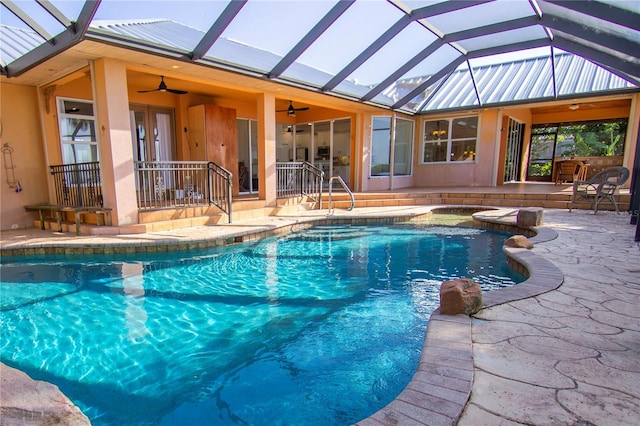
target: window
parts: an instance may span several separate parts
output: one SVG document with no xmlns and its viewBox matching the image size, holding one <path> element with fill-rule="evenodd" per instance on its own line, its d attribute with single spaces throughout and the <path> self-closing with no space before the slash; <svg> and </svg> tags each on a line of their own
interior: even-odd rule
<svg viewBox="0 0 640 426">
<path fill-rule="evenodd" d="M 399 118 L 396 121 L 395 134 L 396 132 L 394 151 L 394 155 L 393 176 L 406 176 L 411 174 L 412 170 L 412 151 L 414 130 L 413 121 Z"/>
<path fill-rule="evenodd" d="M 422 158 L 422 163 L 447 162 L 472 162 L 476 160 L 476 151 L 478 124 L 478 116 L 470 116 L 451 119 L 446 119 L 424 122 L 424 138 Z"/>
<path fill-rule="evenodd" d="M 528 168 L 527 180 L 551 180 L 554 163 L 564 157 L 579 158 L 588 161 L 589 157 L 619 157 L 610 159 L 622 165 L 622 156 L 624 152 L 624 144 L 627 126 L 627 119 L 616 119 L 607 121 L 587 122 L 577 122 L 550 124 L 540 124 L 533 126 L 532 130 Z"/>
<path fill-rule="evenodd" d="M 390 153 L 391 131 L 391 117 L 373 117 L 372 135 L 371 156 L 371 176 L 388 176 L 390 169 Z"/>
<path fill-rule="evenodd" d="M 390 176 L 391 150 L 393 149 L 393 170 L 392 172 L 394 176 L 410 175 L 412 171 L 412 152 L 414 129 L 413 121 L 405 119 L 397 118 L 395 124 L 395 139 L 393 148 L 391 145 L 392 141 L 391 134 L 392 117 L 374 117 L 372 128 L 371 165 L 371 176 Z"/>
<path fill-rule="evenodd" d="M 598 122 L 582 122 L 568 123 L 557 127 L 557 132 L 556 157 L 579 156 L 619 156 L 623 155 L 627 123 L 626 119 Z"/>
<path fill-rule="evenodd" d="M 98 148 L 95 127 L 95 120 L 93 108 L 93 102 L 85 100 L 58 98 L 57 101 L 62 154 L 62 158 L 63 164 L 68 164 L 90 162 L 98 161 Z"/>
</svg>

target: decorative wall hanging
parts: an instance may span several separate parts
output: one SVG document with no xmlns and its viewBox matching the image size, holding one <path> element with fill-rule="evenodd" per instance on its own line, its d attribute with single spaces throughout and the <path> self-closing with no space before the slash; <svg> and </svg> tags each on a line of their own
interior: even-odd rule
<svg viewBox="0 0 640 426">
<path fill-rule="evenodd" d="M 18 181 L 16 180 L 15 175 L 15 168 L 12 156 L 13 148 L 10 147 L 8 143 L 5 143 L 1 149 L 3 156 L 3 160 L 6 176 L 7 183 L 10 188 L 15 188 L 17 192 L 21 192 L 22 188 Z"/>
</svg>

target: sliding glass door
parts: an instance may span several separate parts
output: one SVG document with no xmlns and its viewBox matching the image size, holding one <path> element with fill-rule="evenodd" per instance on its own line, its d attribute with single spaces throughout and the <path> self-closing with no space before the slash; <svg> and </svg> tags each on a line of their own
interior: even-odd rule
<svg viewBox="0 0 640 426">
<path fill-rule="evenodd" d="M 237 119 L 238 162 L 238 170 L 232 173 L 238 173 L 239 193 L 249 194 L 258 192 L 258 175 L 257 122 L 256 120 L 242 119 Z"/>
</svg>

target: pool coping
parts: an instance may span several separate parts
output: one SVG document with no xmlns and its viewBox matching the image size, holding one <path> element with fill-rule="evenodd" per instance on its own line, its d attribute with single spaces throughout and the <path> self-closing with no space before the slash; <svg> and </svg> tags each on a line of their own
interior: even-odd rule
<svg viewBox="0 0 640 426">
<path fill-rule="evenodd" d="M 357 425 L 388 425 L 403 424 L 456 425 L 470 397 L 474 374 L 474 370 L 471 317 L 466 315 L 441 315 L 437 309 L 430 317 L 417 370 L 407 387 L 389 404 L 370 416 L 358 422 Z M 475 223 L 485 227 L 526 234 L 534 245 L 557 238 L 557 232 L 546 227 L 519 228 L 516 223 L 517 209 L 494 208 L 485 206 L 451 206 L 431 206 L 418 212 L 375 216 L 367 215 L 298 217 L 275 224 L 253 227 L 228 234 L 224 236 L 214 235 L 209 238 L 197 238 L 187 241 L 181 241 L 173 237 L 135 243 L 115 240 L 90 243 L 81 239 L 61 244 L 55 240 L 43 241 L 28 245 L 18 243 L 12 246 L 4 244 L 0 249 L 1 257 L 48 254 L 106 254 L 172 251 L 213 247 L 250 241 L 303 229 L 319 224 L 356 224 L 360 225 L 390 223 L 415 220 L 433 213 L 444 213 L 471 212 Z M 563 274 L 554 264 L 526 249 L 503 247 L 510 265 L 528 276 L 526 280 L 516 286 L 483 293 L 483 309 L 489 307 L 538 295 L 558 288 L 563 283 Z"/>
</svg>

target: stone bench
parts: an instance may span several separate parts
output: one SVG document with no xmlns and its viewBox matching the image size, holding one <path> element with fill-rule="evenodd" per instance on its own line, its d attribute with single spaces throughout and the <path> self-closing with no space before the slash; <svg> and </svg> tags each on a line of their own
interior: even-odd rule
<svg viewBox="0 0 640 426">
<path fill-rule="evenodd" d="M 111 226 L 111 208 L 107 208 L 96 206 L 91 207 L 89 206 L 67 206 L 47 204 L 26 205 L 24 207 L 26 211 L 37 211 L 39 215 L 40 225 L 41 229 L 45 230 L 45 212 L 57 220 L 58 232 L 62 232 L 62 217 L 63 213 L 69 213 L 74 215 L 76 235 L 80 235 L 80 224 L 82 219 L 82 215 L 91 213 L 97 215 L 97 226 Z"/>
</svg>

